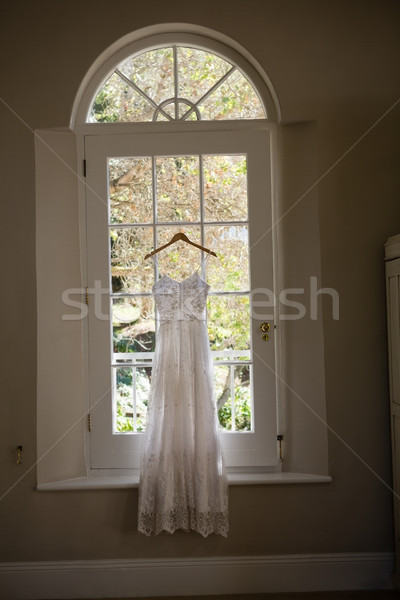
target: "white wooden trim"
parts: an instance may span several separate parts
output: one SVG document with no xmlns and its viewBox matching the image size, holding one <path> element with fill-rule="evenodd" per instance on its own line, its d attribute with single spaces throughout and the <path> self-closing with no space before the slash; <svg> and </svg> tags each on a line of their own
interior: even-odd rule
<svg viewBox="0 0 400 600">
<path fill-rule="evenodd" d="M 105 235 L 108 219 L 106 202 L 99 203 L 99 198 L 106 198 L 108 189 L 106 163 L 107 157 L 132 156 L 225 154 L 238 153 L 248 155 L 249 234 L 249 253 L 253 242 L 257 240 L 257 250 L 251 253 L 250 267 L 251 289 L 273 289 L 273 244 L 274 238 L 264 235 L 272 229 L 271 213 L 272 209 L 270 167 L 271 140 L 268 126 L 263 130 L 196 133 L 193 137 L 181 132 L 172 136 L 165 133 L 126 135 L 89 135 L 84 138 L 87 164 L 87 255 L 88 285 L 91 289 L 95 281 L 101 281 L 101 288 L 108 288 L 109 244 Z M 252 350 L 256 358 L 252 365 L 254 376 L 253 412 L 255 425 L 251 433 L 221 432 L 221 442 L 227 467 L 261 467 L 275 465 L 278 460 L 276 438 L 277 434 L 276 381 L 274 375 L 277 357 L 275 353 L 275 330 L 271 324 L 270 340 L 266 346 L 258 334 L 260 317 L 252 312 L 251 327 Z M 111 410 L 112 383 L 110 365 L 110 325 L 108 319 L 98 319 L 95 314 L 96 304 L 92 302 L 88 309 L 88 336 L 93 348 L 90 358 L 89 380 L 90 384 L 91 412 L 94 424 L 90 436 L 91 467 L 95 469 L 139 467 L 142 436 L 112 435 Z M 198 223 L 203 228 L 203 218 Z"/>
<path fill-rule="evenodd" d="M 153 122 L 136 122 L 132 123 L 128 122 L 104 123 L 86 123 L 75 126 L 75 134 L 83 136 L 96 135 L 125 135 L 145 133 L 188 133 L 205 132 L 246 131 L 253 131 L 266 130 L 276 132 L 277 124 L 269 119 L 235 120 L 231 119 L 222 121 L 179 121 L 165 122 L 161 121 Z"/>
<path fill-rule="evenodd" d="M 105 598 L 130 598 L 150 596 L 236 594 L 346 590 L 393 589 L 392 576 L 394 561 L 392 552 L 372 553 L 305 554 L 297 555 L 220 557 L 195 558 L 63 561 L 0 563 L 0 589 L 7 600 L 31 600 Z"/>
<path fill-rule="evenodd" d="M 400 257 L 400 234 L 388 238 L 385 244 L 385 260 L 392 260 Z"/>
<path fill-rule="evenodd" d="M 124 489 L 137 488 L 139 483 L 139 474 L 127 475 L 99 475 L 95 474 L 88 477 L 83 477 L 46 483 L 39 483 L 36 489 L 41 492 L 52 491 L 79 490 L 116 489 Z M 277 485 L 288 484 L 328 483 L 332 482 L 332 477 L 328 475 L 323 475 L 299 473 L 269 472 L 271 473 L 228 473 L 229 485 L 260 485 L 273 484 Z"/>
</svg>

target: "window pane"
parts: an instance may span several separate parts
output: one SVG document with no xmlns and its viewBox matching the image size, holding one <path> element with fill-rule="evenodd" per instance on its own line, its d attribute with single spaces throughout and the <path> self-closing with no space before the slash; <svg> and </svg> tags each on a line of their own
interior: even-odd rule
<svg viewBox="0 0 400 600">
<path fill-rule="evenodd" d="M 222 366 L 218 365 L 214 367 L 214 385 L 219 422 L 221 429 L 228 430 L 232 430 L 232 414 L 231 391 L 231 387 L 230 366 Z"/>
<path fill-rule="evenodd" d="M 183 120 L 191 121 L 200 120 L 200 114 L 195 112 L 194 110 L 191 114 L 184 118 L 186 119 Z M 184 115 L 185 113 L 186 115 L 186 111 L 182 111 Z"/>
<path fill-rule="evenodd" d="M 249 431 L 252 429 L 251 408 L 251 382 L 250 378 L 251 372 L 249 365 L 237 365 L 232 367 L 234 371 L 235 399 L 235 431 Z"/>
<path fill-rule="evenodd" d="M 101 88 L 94 100 L 89 121 L 94 122 L 127 122 L 148 121 L 152 120 L 154 109 L 151 104 L 122 79 L 118 74 L 114 73 Z"/>
<path fill-rule="evenodd" d="M 247 165 L 246 156 L 242 155 L 219 155 L 215 156 L 203 156 L 203 162 L 204 184 L 204 207 L 205 221 L 247 221 L 248 217 L 247 194 Z"/>
<path fill-rule="evenodd" d="M 178 105 L 178 118 L 184 117 L 192 107 L 188 104 L 184 102 L 180 101 Z M 186 117 L 182 120 L 197 120 L 200 118 L 196 111 L 195 110 L 192 112 Z"/>
<path fill-rule="evenodd" d="M 108 158 L 109 203 L 110 217 L 110 223 L 120 223 L 124 224 L 131 223 L 148 223 L 152 221 L 153 212 L 152 195 L 152 161 L 150 157 L 140 158 Z"/>
<path fill-rule="evenodd" d="M 213 291 L 245 291 L 250 289 L 249 272 L 248 226 L 243 225 L 237 226 L 227 225 L 228 226 L 205 226 L 205 243 L 207 247 L 215 251 L 218 255 L 218 259 L 212 258 L 208 261 L 207 268 L 207 280 Z"/>
<path fill-rule="evenodd" d="M 154 352 L 155 348 L 155 332 L 154 301 L 152 297 L 138 297 L 134 298 L 114 298 L 112 302 L 113 344 L 113 349 L 114 353 L 131 353 Z"/>
<path fill-rule="evenodd" d="M 133 431 L 133 385 L 132 380 L 133 368 L 117 368 L 113 370 L 114 381 L 113 390 L 113 397 L 115 409 L 116 423 L 114 426 L 114 431 L 123 432 L 128 432 Z"/>
<path fill-rule="evenodd" d="M 144 261 L 144 257 L 153 245 L 153 227 L 127 227 L 125 228 L 114 228 L 110 229 L 111 262 L 111 269 L 112 289 L 113 293 L 119 293 L 150 292 L 154 281 L 154 266 L 151 260 Z"/>
<path fill-rule="evenodd" d="M 205 51 L 193 48 L 177 47 L 179 82 L 179 89 L 178 96 L 196 102 L 233 66 L 223 59 L 215 55 Z"/>
<path fill-rule="evenodd" d="M 241 119 L 250 119 L 265 118 L 264 110 L 258 97 L 253 88 L 245 77 L 236 69 L 204 102 L 199 105 L 199 109 L 203 120 Z"/>
<path fill-rule="evenodd" d="M 166 117 L 164 113 L 163 115 L 163 112 L 159 111 L 158 111 L 155 116 L 155 120 L 158 121 L 169 121 L 170 119 Z M 165 110 L 163 111 L 167 113 L 169 112 L 164 109 Z"/>
<path fill-rule="evenodd" d="M 148 405 L 150 395 L 151 377 L 152 370 L 151 367 L 137 367 L 136 370 L 136 431 L 141 432 L 145 431 Z"/>
<path fill-rule="evenodd" d="M 249 431 L 252 429 L 251 406 L 251 395 L 250 366 L 246 364 L 244 365 L 218 365 L 214 367 L 214 377 L 217 408 L 220 426 L 223 430 L 232 431 Z M 232 405 L 232 385 L 234 388 L 234 402 Z"/>
<path fill-rule="evenodd" d="M 250 304 L 248 295 L 238 296 L 228 296 L 210 295 L 207 304 L 207 312 L 208 328 L 211 350 L 216 351 L 230 350 L 247 351 L 250 349 Z M 242 357 L 248 359 L 248 353 L 244 352 Z"/>
<path fill-rule="evenodd" d="M 131 80 L 153 100 L 158 105 L 163 101 L 174 96 L 174 83 L 173 52 L 172 47 L 167 47 L 146 52 L 128 60 L 120 68 L 122 73 Z"/>
<path fill-rule="evenodd" d="M 200 217 L 200 196 L 199 173 L 199 156 L 177 156 L 175 157 L 156 157 L 156 164 L 157 196 L 157 214 L 158 222 L 173 221 L 199 221 Z"/>
<path fill-rule="evenodd" d="M 113 375 L 114 380 L 113 387 L 113 396 L 115 420 L 114 427 L 114 431 L 120 433 L 141 432 L 145 430 L 150 389 L 151 373 L 151 367 L 137 367 L 135 368 L 113 368 Z"/>
<path fill-rule="evenodd" d="M 157 259 L 160 275 L 167 274 L 178 280 L 184 279 L 192 274 L 201 264 L 201 251 L 183 241 L 178 241 L 157 255 Z M 179 232 L 185 233 L 190 240 L 201 245 L 201 235 L 199 226 L 182 227 L 172 226 L 159 226 L 157 229 L 157 245 L 158 247 L 169 242 L 173 235 Z"/>
<path fill-rule="evenodd" d="M 175 118 L 175 102 L 171 102 L 163 106 L 162 109 L 163 112 L 161 112 L 161 108 L 158 114 L 158 118 L 160 121 L 162 116 L 164 120 L 170 120 L 164 115 L 168 115 L 173 121 Z M 165 114 L 162 113 L 164 112 Z"/>
</svg>

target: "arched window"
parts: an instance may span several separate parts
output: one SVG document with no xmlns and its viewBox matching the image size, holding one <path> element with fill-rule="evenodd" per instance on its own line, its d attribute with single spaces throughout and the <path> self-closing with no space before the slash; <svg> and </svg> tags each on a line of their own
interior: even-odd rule
<svg viewBox="0 0 400 600">
<path fill-rule="evenodd" d="M 293 338 L 284 323 L 294 317 L 281 308 L 298 305 L 285 295 L 298 291 L 291 285 L 284 291 L 284 265 L 295 257 L 287 236 L 280 230 L 280 249 L 275 242 L 278 210 L 276 195 L 276 139 L 279 129 L 279 104 L 266 74 L 253 58 L 233 40 L 199 26 L 159 25 L 130 34 L 106 50 L 91 66 L 78 91 L 72 113 L 70 131 L 63 128 L 37 131 L 36 151 L 38 341 L 38 489 L 122 486 L 136 484 L 156 328 L 151 286 L 163 270 L 179 280 L 201 264 L 201 253 L 189 245 L 174 246 L 159 254 L 158 268 L 143 256 L 179 230 L 216 251 L 219 258 L 210 260 L 202 274 L 210 284 L 208 321 L 221 429 L 221 437 L 231 482 L 256 482 L 329 481 L 326 428 L 319 426 L 325 412 L 322 321 L 306 321 L 307 335 Z M 311 416 L 301 412 L 284 385 L 289 373 L 299 374 L 315 403 Z M 121 100 L 138 86 L 153 101 L 143 104 L 144 94 L 137 92 L 138 106 L 148 106 L 147 121 L 129 120 Z M 170 48 L 169 87 L 157 96 L 156 89 L 163 89 L 163 71 L 145 58 L 166 57 Z M 137 65 L 129 74 L 135 86 L 110 88 L 110 81 L 125 65 Z M 319 239 L 316 233 L 310 245 L 318 274 Z M 181 47 L 187 59 L 184 73 L 175 60 Z M 283 464 L 279 459 L 277 436 L 284 433 Z M 207 61 L 208 69 L 195 69 L 194 60 Z M 249 97 L 256 112 L 250 117 Z M 317 210 L 309 214 L 317 224 Z M 279 270 L 273 267 L 283 254 Z M 274 293 L 274 281 L 283 288 Z M 277 380 L 282 382 L 277 399 Z"/>
<path fill-rule="evenodd" d="M 209 261 L 202 274 L 211 286 L 208 303 L 208 326 L 215 373 L 214 387 L 227 466 L 235 467 L 267 467 L 279 470 L 277 451 L 277 405 L 276 401 L 274 309 L 273 303 L 258 316 L 253 292 L 273 294 L 274 231 L 272 227 L 274 127 L 267 119 L 266 90 L 259 91 L 245 72 L 246 61 L 220 44 L 215 49 L 204 47 L 204 40 L 182 36 L 182 41 L 149 44 L 123 56 L 110 67 L 93 89 L 86 113 L 85 145 L 86 177 L 87 280 L 89 292 L 103 296 L 89 305 L 88 329 L 91 426 L 91 468 L 128 468 L 138 463 L 141 434 L 145 427 L 152 363 L 157 332 L 151 285 L 165 272 L 182 281 L 201 264 L 201 252 L 183 243 L 173 246 L 159 255 L 158 265 L 143 258 L 152 249 L 166 243 L 179 230 L 193 241 L 214 250 L 219 258 Z M 260 327 L 262 320 L 268 320 L 269 333 L 262 338 Z M 250 74 L 260 82 L 260 75 L 248 64 Z"/>
<path fill-rule="evenodd" d="M 259 119 L 267 116 L 256 90 L 249 80 L 236 65 L 208 50 L 175 44 L 149 50 L 127 58 L 119 63 L 97 92 L 91 107 L 88 122 L 127 122 L 244 119 Z"/>
</svg>

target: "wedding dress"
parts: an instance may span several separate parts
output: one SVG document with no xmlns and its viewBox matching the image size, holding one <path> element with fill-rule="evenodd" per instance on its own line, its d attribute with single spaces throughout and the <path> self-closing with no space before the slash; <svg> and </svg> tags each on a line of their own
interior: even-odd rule
<svg viewBox="0 0 400 600">
<path fill-rule="evenodd" d="M 178 529 L 197 531 L 205 537 L 214 532 L 226 536 L 228 531 L 228 487 L 218 430 L 218 422 L 213 387 L 213 369 L 206 322 L 206 303 L 209 286 L 196 272 L 181 282 L 165 275 L 154 284 L 153 290 L 158 316 L 157 340 L 152 373 L 151 392 L 145 436 L 143 440 L 139 489 L 138 530 L 145 535 L 157 534 L 163 530 L 172 533 Z"/>
</svg>

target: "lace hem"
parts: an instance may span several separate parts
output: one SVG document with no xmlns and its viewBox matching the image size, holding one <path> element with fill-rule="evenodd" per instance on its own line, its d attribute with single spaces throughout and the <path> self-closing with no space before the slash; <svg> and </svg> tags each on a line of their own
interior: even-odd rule
<svg viewBox="0 0 400 600">
<path fill-rule="evenodd" d="M 220 512 L 199 512 L 194 508 L 187 507 L 186 509 L 180 510 L 172 510 L 168 512 L 161 513 L 149 512 L 139 512 L 138 519 L 138 530 L 146 536 L 157 535 L 164 530 L 172 534 L 179 529 L 188 532 L 191 530 L 200 533 L 204 538 L 213 533 L 227 537 L 229 526 L 229 519 L 228 510 Z"/>
</svg>

